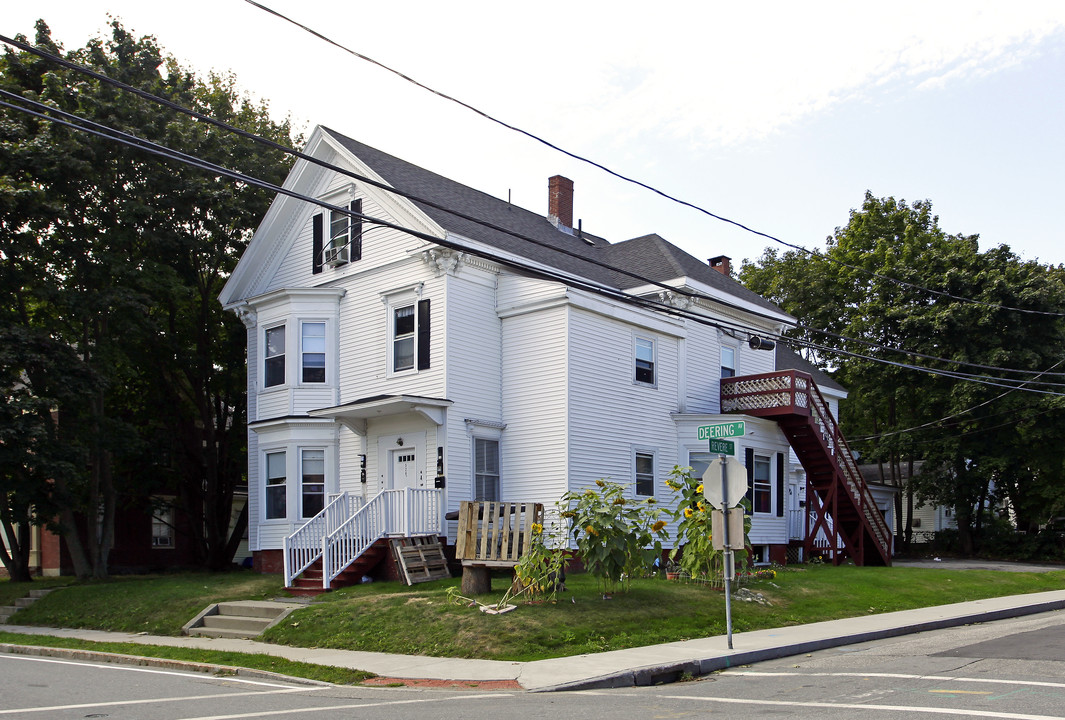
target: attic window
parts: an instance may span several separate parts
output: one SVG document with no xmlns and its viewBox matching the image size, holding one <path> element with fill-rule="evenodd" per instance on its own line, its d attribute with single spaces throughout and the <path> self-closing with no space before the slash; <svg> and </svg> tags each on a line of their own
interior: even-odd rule
<svg viewBox="0 0 1065 720">
<path fill-rule="evenodd" d="M 312 273 L 317 274 L 322 272 L 323 266 L 336 268 L 361 259 L 363 230 L 362 219 L 339 210 L 330 210 L 329 215 L 328 240 L 324 240 L 324 214 L 317 214 L 312 219 Z M 350 213 L 362 215 L 362 198 L 356 198 L 345 204 Z"/>
</svg>

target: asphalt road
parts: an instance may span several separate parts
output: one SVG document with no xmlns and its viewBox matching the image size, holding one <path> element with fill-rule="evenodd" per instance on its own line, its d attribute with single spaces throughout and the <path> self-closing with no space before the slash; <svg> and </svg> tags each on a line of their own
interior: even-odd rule
<svg viewBox="0 0 1065 720">
<path fill-rule="evenodd" d="M 156 720 L 235 720 L 239 718 L 374 718 L 470 720 L 528 717 L 585 718 L 604 720 L 700 717 L 745 718 L 786 717 L 830 719 L 924 717 L 1065 718 L 1065 611 L 895 638 L 736 668 L 694 681 L 656 687 L 564 693 L 543 693 L 417 690 L 404 688 L 320 687 L 205 675 L 178 671 L 0 654 L 0 718 L 54 719 L 93 718 Z"/>
</svg>

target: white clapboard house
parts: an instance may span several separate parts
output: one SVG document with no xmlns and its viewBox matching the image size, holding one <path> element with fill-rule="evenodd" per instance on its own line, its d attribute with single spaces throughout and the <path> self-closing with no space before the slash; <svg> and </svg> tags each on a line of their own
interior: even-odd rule
<svg viewBox="0 0 1065 720">
<path fill-rule="evenodd" d="M 435 534 L 454 542 L 455 526 L 444 518 L 466 499 L 555 503 L 564 492 L 591 487 L 599 477 L 629 483 L 634 497 L 671 501 L 665 481 L 675 464 L 704 468 L 712 456 L 698 428 L 744 419 L 745 435 L 734 438 L 737 458 L 746 465 L 754 514 L 751 541 L 759 557 L 783 561 L 786 547 L 830 535 L 831 555 L 871 563 L 890 562 L 889 534 L 844 446 L 826 402 L 808 373 L 777 367 L 777 352 L 751 348 L 794 321 L 785 312 L 730 278 L 727 256 L 704 263 L 654 234 L 614 243 L 573 227 L 573 183 L 559 175 L 549 180 L 547 213 L 540 215 L 455 182 L 319 126 L 303 152 L 322 163 L 298 159 L 277 196 L 219 298 L 247 325 L 250 547 L 260 570 L 287 571 L 289 583 L 309 565 L 324 569 L 324 587 L 386 537 Z M 308 201 L 308 197 L 388 224 L 357 218 Z M 791 519 L 803 502 L 799 536 Z M 795 472 L 791 446 L 806 472 Z"/>
</svg>

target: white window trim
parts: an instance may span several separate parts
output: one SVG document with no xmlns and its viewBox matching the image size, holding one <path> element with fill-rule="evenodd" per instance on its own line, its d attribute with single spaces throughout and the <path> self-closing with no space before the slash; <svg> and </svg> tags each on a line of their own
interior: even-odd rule
<svg viewBox="0 0 1065 720">
<path fill-rule="evenodd" d="M 722 368 L 729 367 L 724 364 L 724 355 L 726 350 L 731 350 L 733 355 L 731 369 L 734 374 L 730 377 L 735 377 L 739 375 L 739 351 L 738 346 L 730 343 L 721 343 L 719 354 L 719 375 Z"/>
<path fill-rule="evenodd" d="M 751 493 L 751 513 L 766 516 L 775 516 L 776 498 L 775 466 L 774 459 L 774 453 L 769 451 L 752 448 L 753 450 L 753 461 L 756 465 L 759 458 L 764 458 L 767 462 L 769 471 L 768 476 L 769 495 L 770 499 L 768 511 L 759 511 L 755 509 L 757 492 L 756 492 L 758 481 L 756 478 L 752 480 Z M 755 470 L 751 468 L 752 477 L 753 479 Z"/>
<path fill-rule="evenodd" d="M 328 387 L 333 385 L 334 369 L 335 362 L 330 362 L 334 355 L 331 328 L 331 321 L 327 318 L 301 317 L 296 319 L 296 324 L 298 328 L 298 341 L 299 345 L 298 352 L 297 385 L 302 386 L 316 388 Z M 325 376 L 322 382 L 303 381 L 304 340 L 303 329 L 305 324 L 322 324 L 324 328 L 324 334 Z"/>
<path fill-rule="evenodd" d="M 268 525 L 290 524 L 296 520 L 292 516 L 292 506 L 293 502 L 292 489 L 293 466 L 294 462 L 292 448 L 285 444 L 260 447 L 260 473 L 259 486 L 261 490 L 260 513 L 260 523 Z M 285 512 L 283 516 L 273 518 L 267 516 L 268 503 L 269 473 L 268 456 L 277 453 L 285 453 Z"/>
<path fill-rule="evenodd" d="M 418 303 L 422 298 L 425 283 L 417 283 L 379 294 L 385 309 L 385 321 L 387 325 L 386 335 L 387 339 L 386 377 L 402 377 L 419 373 L 418 366 Z M 414 306 L 414 330 L 413 334 L 414 354 L 413 364 L 411 368 L 397 371 L 394 367 L 395 349 L 395 310 L 408 306 Z"/>
<path fill-rule="evenodd" d="M 645 447 L 633 446 L 630 453 L 631 464 L 632 495 L 636 498 L 645 498 L 654 497 L 657 499 L 659 495 L 659 484 L 658 480 L 659 470 L 659 454 L 656 449 Z M 648 495 L 640 494 L 637 490 L 637 455 L 650 455 L 652 460 L 652 494 Z"/>
<path fill-rule="evenodd" d="M 634 335 L 632 345 L 633 354 L 632 355 L 632 384 L 644 387 L 657 388 L 659 376 L 658 349 L 658 343 L 656 338 L 644 335 Z M 637 374 L 638 348 L 640 341 L 648 342 L 651 344 L 653 381 L 649 382 L 637 379 Z"/>
<path fill-rule="evenodd" d="M 484 432 L 474 432 L 470 436 L 471 470 L 471 498 L 477 499 L 477 478 L 478 474 L 477 461 L 477 441 L 493 442 L 496 444 L 498 469 L 496 476 L 496 501 L 500 501 L 503 496 L 502 482 L 503 478 L 503 446 L 500 433 Z"/>
<path fill-rule="evenodd" d="M 322 453 L 323 471 L 322 485 L 323 497 L 323 505 L 328 502 L 329 475 L 328 468 L 328 448 L 320 445 L 311 445 L 297 447 L 298 458 L 297 497 L 297 521 L 305 521 L 313 517 L 304 515 L 303 501 L 304 493 L 304 465 L 303 461 L 305 451 L 317 451 Z"/>
<path fill-rule="evenodd" d="M 290 361 L 289 362 L 290 333 L 287 322 L 281 321 L 262 326 L 262 331 L 260 335 L 261 358 L 259 367 L 261 371 L 260 378 L 260 390 L 264 392 L 270 392 L 285 388 L 289 385 Z M 274 385 L 266 385 L 267 363 L 268 358 L 267 353 L 268 342 L 267 333 L 278 328 L 284 329 L 285 342 L 284 363 L 284 372 L 282 382 Z"/>
</svg>

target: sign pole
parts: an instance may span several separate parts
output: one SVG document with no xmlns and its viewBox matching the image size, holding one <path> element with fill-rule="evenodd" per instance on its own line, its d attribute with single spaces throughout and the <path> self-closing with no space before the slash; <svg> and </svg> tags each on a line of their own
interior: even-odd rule
<svg viewBox="0 0 1065 720">
<path fill-rule="evenodd" d="M 730 500 L 728 496 L 727 469 L 727 457 L 723 454 L 719 456 L 721 464 L 722 488 L 722 503 L 724 514 L 724 523 L 723 521 L 725 550 L 724 565 L 725 601 L 727 636 L 727 643 L 728 649 L 733 650 L 732 633 L 731 602 L 731 585 L 730 570 L 733 566 L 731 545 L 729 535 L 729 514 L 731 510 Z"/>
</svg>

